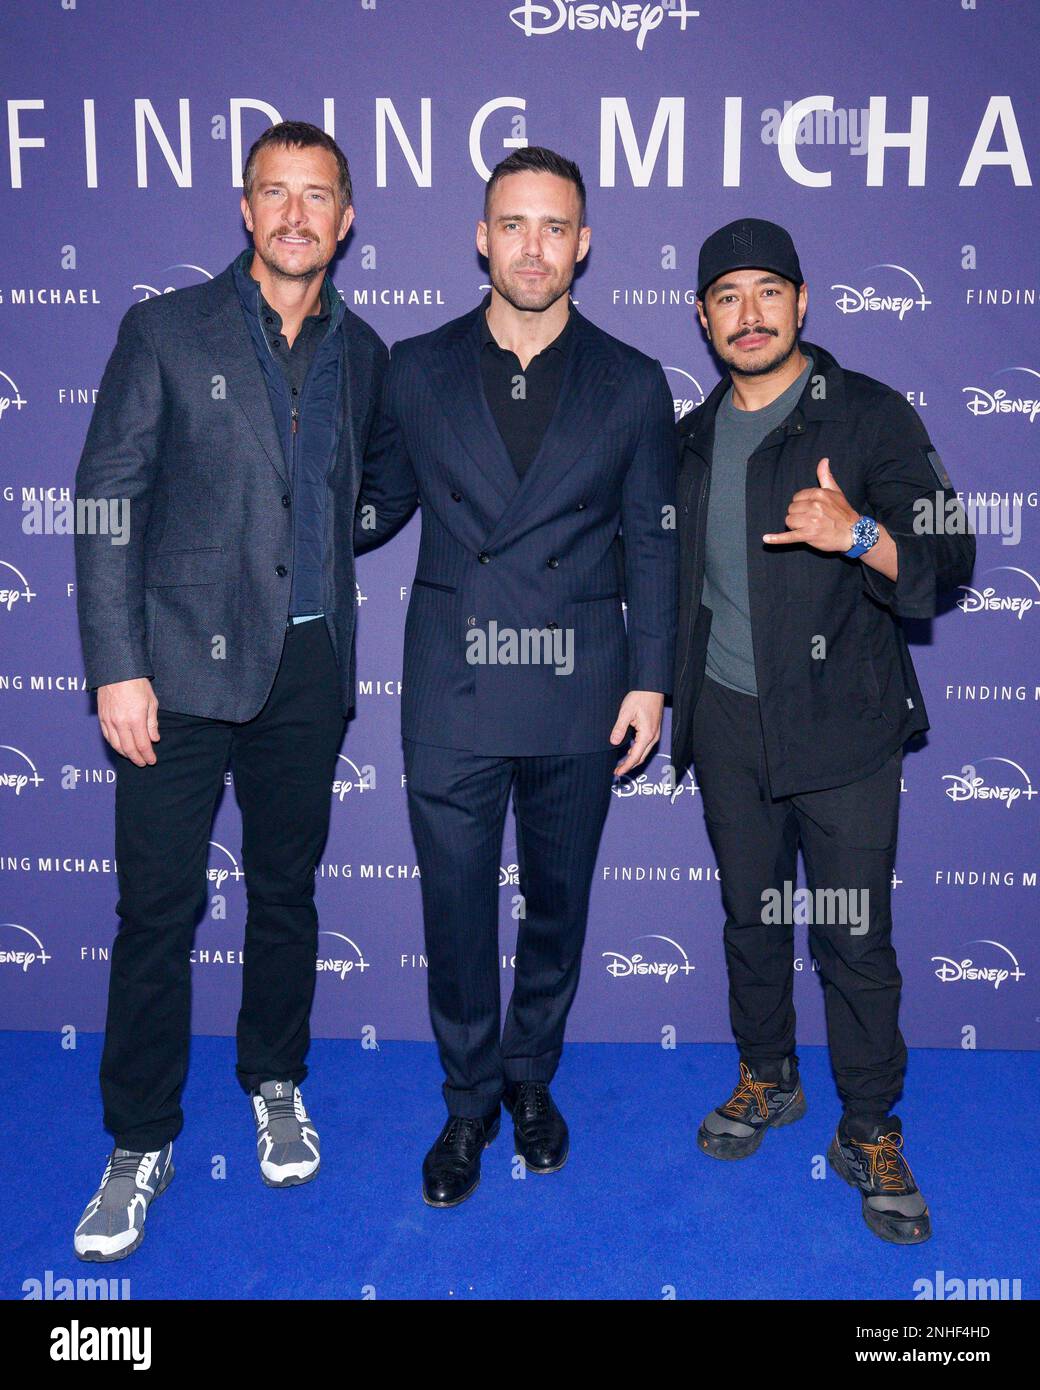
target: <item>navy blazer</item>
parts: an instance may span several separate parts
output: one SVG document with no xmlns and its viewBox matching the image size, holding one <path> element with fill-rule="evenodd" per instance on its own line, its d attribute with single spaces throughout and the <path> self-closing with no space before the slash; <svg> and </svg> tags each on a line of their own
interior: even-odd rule
<svg viewBox="0 0 1040 1390">
<path fill-rule="evenodd" d="M 484 396 L 479 362 L 481 306 L 432 332 L 396 344 L 392 350 L 371 486 L 381 480 L 387 516 L 370 518 L 374 536 L 396 524 L 411 495 L 421 502 L 422 526 L 417 567 L 405 624 L 402 731 L 405 738 L 495 757 L 583 753 L 606 749 L 623 698 L 630 689 L 670 692 L 676 623 L 677 548 L 674 500 L 677 451 L 671 393 L 659 362 L 602 331 L 573 309 L 573 338 L 557 405 L 539 451 L 519 480 Z M 517 633 L 519 660 L 510 660 L 502 632 Z M 356 549 L 370 545 L 359 530 Z"/>
<path fill-rule="evenodd" d="M 285 457 L 265 382 L 229 267 L 212 281 L 135 304 L 125 314 L 101 384 L 76 477 L 76 498 L 129 498 L 129 544 L 113 546 L 106 534 L 76 535 L 78 608 L 88 687 L 147 676 L 163 709 L 242 722 L 259 713 L 271 688 L 282 650 L 290 599 L 293 536 L 291 494 Z M 388 354 L 376 333 L 344 306 L 341 333 L 342 370 L 338 450 L 328 476 L 324 608 L 339 670 L 343 711 L 353 706 L 356 597 L 352 535 L 365 449 L 372 431 Z"/>
</svg>

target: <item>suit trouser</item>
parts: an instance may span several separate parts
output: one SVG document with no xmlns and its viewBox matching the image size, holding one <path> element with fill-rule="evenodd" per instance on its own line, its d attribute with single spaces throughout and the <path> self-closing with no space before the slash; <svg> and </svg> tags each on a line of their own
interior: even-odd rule
<svg viewBox="0 0 1040 1390">
<path fill-rule="evenodd" d="M 403 740 L 409 812 L 421 875 L 431 1020 L 446 1078 L 443 1091 L 450 1114 L 477 1118 L 495 1111 L 507 1083 L 523 1080 L 551 1081 L 560 1060 L 567 1015 L 577 989 L 592 876 L 619 752 L 613 746 L 592 754 L 527 757 L 490 757 Z M 500 1040 L 499 873 L 505 817 L 511 788 L 516 822 L 519 889 L 523 899 L 517 937 L 514 986 Z"/>
<path fill-rule="evenodd" d="M 795 1012 L 793 1002 L 794 920 L 809 920 L 809 945 L 822 977 L 831 1061 L 845 1113 L 866 1119 L 886 1117 L 902 1087 L 907 1052 L 898 1025 L 901 978 L 891 940 L 891 881 L 896 846 L 902 753 L 899 749 L 877 772 L 845 786 L 775 799 L 770 795 L 758 700 L 706 678 L 694 717 L 693 741 L 695 769 L 703 800 L 706 822 L 719 867 L 726 920 L 724 931 L 731 1022 L 743 1061 L 767 1066 L 795 1052 Z M 793 907 L 798 846 L 802 848 L 811 906 L 801 918 L 784 906 L 775 921 L 786 883 Z M 836 915 L 845 921 L 813 920 Z M 816 890 L 841 890 L 821 896 Z"/>
<path fill-rule="evenodd" d="M 336 665 L 325 621 L 316 620 L 288 628 L 274 685 L 261 712 L 241 724 L 160 710 L 155 764 L 138 767 L 123 756 L 117 759 L 116 830 L 120 926 L 112 951 L 105 1044 L 100 1068 L 105 1122 L 119 1147 L 150 1152 L 176 1136 L 183 1123 L 180 1101 L 187 1070 L 190 1032 L 191 953 L 195 928 L 207 899 L 208 843 L 215 806 L 229 759 L 242 820 L 242 861 L 247 899 L 241 1006 L 237 1026 L 237 1076 L 247 1092 L 268 1079 L 303 1081 L 317 956 L 317 915 L 313 900 L 315 868 L 327 837 L 335 762 L 345 726 Z"/>
</svg>

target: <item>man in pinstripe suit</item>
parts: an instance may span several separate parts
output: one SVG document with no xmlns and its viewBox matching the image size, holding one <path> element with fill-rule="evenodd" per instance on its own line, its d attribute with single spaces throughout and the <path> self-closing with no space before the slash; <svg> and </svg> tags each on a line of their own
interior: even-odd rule
<svg viewBox="0 0 1040 1390">
<path fill-rule="evenodd" d="M 389 506 L 396 472 L 401 511 L 412 488 L 422 503 L 422 536 L 405 631 L 403 729 L 409 812 L 421 872 L 431 1017 L 447 1079 L 443 1090 L 450 1115 L 423 1166 L 423 1196 L 434 1207 L 456 1206 L 476 1189 L 482 1151 L 497 1134 L 502 1101 L 512 1113 L 517 1149 L 532 1172 L 555 1172 L 567 1160 L 569 1131 L 548 1090 L 560 1058 L 566 1018 L 577 987 L 591 879 L 613 777 L 641 764 L 659 737 L 665 695 L 670 689 L 676 606 L 677 556 L 673 511 L 676 450 L 671 395 L 659 363 L 598 329 L 574 309 L 568 294 L 576 265 L 588 252 L 584 186 L 577 166 L 548 150 L 526 147 L 497 165 L 488 184 L 476 245 L 489 264 L 492 291 L 478 308 L 433 332 L 395 345 L 386 384 L 382 476 Z M 514 801 L 521 900 L 513 996 L 500 1031 L 499 860 L 509 793 Z"/>
</svg>

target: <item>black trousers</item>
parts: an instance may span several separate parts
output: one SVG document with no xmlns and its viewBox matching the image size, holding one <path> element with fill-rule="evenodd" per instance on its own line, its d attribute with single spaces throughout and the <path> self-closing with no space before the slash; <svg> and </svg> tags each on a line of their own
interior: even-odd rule
<svg viewBox="0 0 1040 1390">
<path fill-rule="evenodd" d="M 886 1117 L 902 1087 L 907 1051 L 897 1023 L 901 980 L 891 939 L 891 881 L 896 845 L 902 753 L 897 751 L 876 773 L 842 787 L 774 799 L 769 792 L 758 700 L 706 678 L 694 717 L 694 763 L 707 825 L 719 868 L 726 919 L 724 931 L 731 1022 L 743 1061 L 767 1065 L 795 1053 L 793 990 L 794 920 L 809 920 L 809 945 L 822 977 L 832 1066 L 846 1115 L 867 1119 Z M 794 896 L 797 852 L 801 846 L 812 905 L 804 904 L 800 918 Z M 824 921 L 842 901 L 852 907 L 859 920 Z M 842 890 L 844 895 L 820 893 L 816 890 Z"/>
<path fill-rule="evenodd" d="M 274 685 L 261 712 L 246 723 L 233 723 L 160 710 L 155 764 L 138 767 L 122 756 L 117 759 L 116 830 L 120 927 L 112 949 L 105 1043 L 100 1071 L 105 1123 L 119 1147 L 150 1152 L 175 1137 L 183 1122 L 180 1100 L 187 1070 L 190 1032 L 191 952 L 195 927 L 206 903 L 207 848 L 215 806 L 229 760 L 242 819 L 242 857 L 247 899 L 241 1008 L 237 1026 L 237 1076 L 247 1092 L 269 1079 L 303 1080 L 309 1040 L 309 1015 L 314 992 L 318 923 L 313 899 L 315 867 L 327 837 L 335 761 L 344 730 L 337 670 L 325 621 L 319 619 L 288 628 Z"/>
<path fill-rule="evenodd" d="M 431 1020 L 446 1078 L 443 1091 L 450 1114 L 481 1118 L 497 1108 L 507 1082 L 526 1080 L 552 1081 L 560 1058 L 567 1015 L 577 989 L 592 876 L 619 750 L 612 747 L 586 755 L 497 758 L 403 740 L 409 812 L 421 875 Z M 499 875 L 505 818 L 511 788 L 516 821 L 519 892 L 523 897 L 517 937 L 514 985 L 500 1039 Z"/>
</svg>

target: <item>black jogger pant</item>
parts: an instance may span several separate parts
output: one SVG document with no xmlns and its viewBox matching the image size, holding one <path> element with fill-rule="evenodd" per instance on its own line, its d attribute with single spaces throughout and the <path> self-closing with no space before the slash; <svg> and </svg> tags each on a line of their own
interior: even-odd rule
<svg viewBox="0 0 1040 1390">
<path fill-rule="evenodd" d="M 891 939 L 891 882 L 896 846 L 902 754 L 899 749 L 877 772 L 841 787 L 774 799 L 769 792 L 758 700 L 705 678 L 694 719 L 694 763 L 707 825 L 719 868 L 726 919 L 724 933 L 732 1027 L 743 1061 L 767 1066 L 795 1052 L 795 1015 L 793 1000 L 794 923 L 785 904 L 795 905 L 797 851 L 801 847 L 811 899 L 798 921 L 809 918 L 809 947 L 822 977 L 832 1067 L 847 1116 L 865 1120 L 886 1117 L 901 1090 L 907 1052 L 898 1025 L 901 980 Z"/>
</svg>

